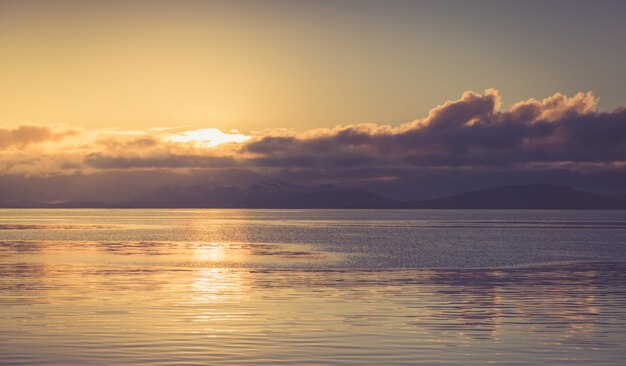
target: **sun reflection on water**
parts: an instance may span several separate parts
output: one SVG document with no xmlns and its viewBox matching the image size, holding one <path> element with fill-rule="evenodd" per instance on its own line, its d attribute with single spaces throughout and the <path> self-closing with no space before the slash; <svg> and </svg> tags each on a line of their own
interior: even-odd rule
<svg viewBox="0 0 626 366">
<path fill-rule="evenodd" d="M 194 301 L 202 302 L 221 301 L 237 299 L 241 299 L 246 292 L 245 280 L 242 275 L 242 271 L 220 268 L 203 268 L 195 270 L 193 275 L 192 282 L 193 297 Z"/>
<path fill-rule="evenodd" d="M 234 259 L 234 257 L 239 257 L 242 253 L 235 253 L 230 250 L 227 254 L 226 244 L 220 243 L 207 243 L 203 244 L 199 244 L 193 248 L 193 256 L 194 260 L 201 262 L 222 262 Z"/>
</svg>

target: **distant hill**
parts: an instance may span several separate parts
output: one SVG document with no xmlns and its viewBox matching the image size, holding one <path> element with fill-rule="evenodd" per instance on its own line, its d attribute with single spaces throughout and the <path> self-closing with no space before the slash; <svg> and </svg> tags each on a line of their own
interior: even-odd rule
<svg viewBox="0 0 626 366">
<path fill-rule="evenodd" d="M 337 188 L 329 185 L 317 186 L 305 186 L 288 183 L 276 180 L 271 180 L 254 184 L 243 191 L 236 187 L 204 186 L 175 186 L 165 187 L 123 204 L 124 207 L 173 207 L 206 208 L 353 208 L 363 205 L 368 206 L 385 205 L 397 202 L 388 198 L 357 188 Z"/>
<path fill-rule="evenodd" d="M 305 186 L 274 180 L 269 180 L 254 184 L 245 189 L 212 185 L 180 186 L 167 186 L 120 204 L 110 204 L 99 202 L 13 202 L 0 202 L 0 207 L 47 207 L 70 208 L 86 207 L 101 208 L 110 207 L 133 208 L 326 208 L 360 208 L 397 209 L 626 209 L 626 195 L 611 197 L 584 192 L 565 186 L 542 184 L 500 186 L 422 201 L 398 201 L 358 188 L 340 188 L 329 185 L 313 186 Z"/>
<path fill-rule="evenodd" d="M 398 207 L 408 208 L 457 209 L 626 209 L 626 195 L 618 197 L 608 197 L 580 191 L 569 187 L 549 184 L 532 184 L 524 185 L 498 186 L 476 191 L 462 193 L 431 200 L 402 202 Z"/>
</svg>

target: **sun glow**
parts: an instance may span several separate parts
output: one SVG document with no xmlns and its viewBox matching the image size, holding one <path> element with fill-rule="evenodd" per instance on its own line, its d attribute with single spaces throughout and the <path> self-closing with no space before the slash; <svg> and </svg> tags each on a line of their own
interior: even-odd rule
<svg viewBox="0 0 626 366">
<path fill-rule="evenodd" d="M 215 262 L 224 261 L 229 259 L 224 245 L 219 243 L 211 243 L 210 245 L 194 248 L 194 258 L 199 261 L 204 262 Z"/>
<path fill-rule="evenodd" d="M 249 139 L 250 137 L 240 133 L 236 130 L 232 130 L 227 133 L 215 128 L 204 128 L 206 129 L 201 129 L 186 131 L 182 133 L 171 136 L 170 140 L 174 142 L 193 143 L 206 147 L 214 147 L 226 143 L 234 142 L 239 143 Z"/>
</svg>

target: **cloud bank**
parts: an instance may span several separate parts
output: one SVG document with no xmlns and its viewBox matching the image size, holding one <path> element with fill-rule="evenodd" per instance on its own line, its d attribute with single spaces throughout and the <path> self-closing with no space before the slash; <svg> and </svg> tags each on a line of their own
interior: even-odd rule
<svg viewBox="0 0 626 366">
<path fill-rule="evenodd" d="M 575 176 L 622 176 L 626 163 L 626 107 L 604 112 L 597 111 L 597 98 L 590 92 L 568 97 L 559 93 L 542 100 L 532 99 L 516 103 L 506 110 L 501 109 L 501 97 L 495 89 L 489 89 L 482 93 L 466 92 L 457 100 L 449 101 L 434 108 L 423 118 L 396 126 L 373 124 L 358 124 L 299 132 L 282 131 L 256 132 L 246 136 L 240 133 L 215 132 L 227 143 L 206 144 L 206 128 L 195 134 L 201 138 L 196 141 L 192 138 L 177 139 L 172 136 L 194 136 L 194 131 L 151 130 L 145 131 L 83 131 L 79 133 L 55 130 L 47 127 L 23 126 L 13 129 L 0 129 L 0 175 L 5 176 L 55 176 L 90 175 L 94 177 L 109 174 L 142 174 L 187 176 L 194 176 L 227 184 L 237 184 L 244 177 L 255 179 L 275 177 L 304 182 L 362 186 L 379 190 L 383 187 L 402 186 L 401 191 L 408 192 L 411 188 L 424 191 L 424 185 L 465 177 L 479 186 L 498 177 L 527 176 L 535 179 L 556 181 Z M 48 146 L 44 152 L 39 145 L 45 142 Z M 480 175 L 488 177 L 481 183 Z"/>
<path fill-rule="evenodd" d="M 427 117 L 396 127 L 367 124 L 339 127 L 329 130 L 310 131 L 299 136 L 267 136 L 245 145 L 242 150 L 260 155 L 251 163 L 272 166 L 294 166 L 302 162 L 331 168 L 335 165 L 368 165 L 418 167 L 506 167 L 541 164 L 621 164 L 626 158 L 626 109 L 600 113 L 596 111 L 597 99 L 590 93 L 580 93 L 571 98 L 556 94 L 541 101 L 533 99 L 515 104 L 506 111 L 500 111 L 501 100 L 496 90 L 487 90 L 483 95 L 467 91 L 460 99 L 448 102 L 431 110 Z"/>
</svg>

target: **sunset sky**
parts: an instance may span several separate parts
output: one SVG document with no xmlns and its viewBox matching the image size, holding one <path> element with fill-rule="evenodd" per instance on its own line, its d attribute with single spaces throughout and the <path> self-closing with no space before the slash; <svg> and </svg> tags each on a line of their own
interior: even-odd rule
<svg viewBox="0 0 626 366">
<path fill-rule="evenodd" d="M 273 177 L 298 183 L 358 186 L 398 198 L 424 198 L 499 184 L 548 182 L 568 185 L 600 193 L 617 194 L 626 192 L 626 50 L 624 46 L 626 1 L 100 1 L 0 1 L 0 200 L 88 200 L 96 197 L 119 202 L 140 192 L 169 184 L 244 185 Z"/>
</svg>

